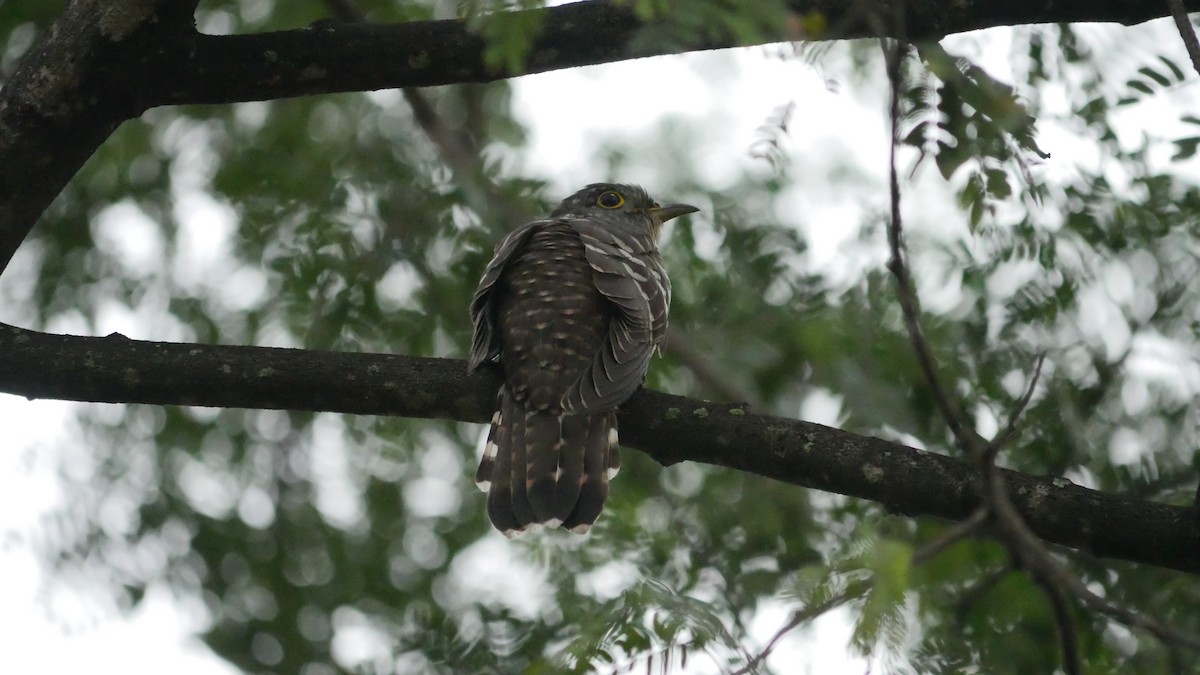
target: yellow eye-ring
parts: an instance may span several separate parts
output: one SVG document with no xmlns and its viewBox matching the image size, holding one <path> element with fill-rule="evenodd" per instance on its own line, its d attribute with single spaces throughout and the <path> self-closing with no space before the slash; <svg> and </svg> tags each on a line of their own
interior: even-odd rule
<svg viewBox="0 0 1200 675">
<path fill-rule="evenodd" d="M 613 191 L 608 191 L 601 194 L 596 201 L 597 205 L 603 208 L 610 209 L 614 209 L 618 208 L 624 204 L 625 200 L 621 194 Z"/>
</svg>

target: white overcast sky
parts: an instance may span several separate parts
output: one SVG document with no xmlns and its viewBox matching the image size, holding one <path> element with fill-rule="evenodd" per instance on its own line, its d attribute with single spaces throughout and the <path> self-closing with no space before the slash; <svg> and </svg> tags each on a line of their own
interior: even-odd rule
<svg viewBox="0 0 1200 675">
<path fill-rule="evenodd" d="M 705 131 L 699 142 L 704 174 L 720 181 L 745 167 L 767 171 L 764 163 L 749 156 L 758 129 L 781 104 L 796 103 L 790 135 L 783 146 L 792 159 L 795 184 L 783 208 L 805 214 L 815 267 L 833 271 L 856 262 L 845 259 L 840 243 L 853 239 L 867 198 L 873 195 L 883 204 L 887 150 L 882 91 L 858 92 L 832 63 L 826 71 L 795 58 L 780 58 L 785 48 L 768 47 L 657 58 L 525 77 L 515 81 L 517 111 L 533 136 L 525 167 L 551 181 L 553 195 L 565 195 L 581 185 L 605 177 L 589 164 L 598 140 L 620 134 L 635 137 L 656 127 L 660 115 L 680 115 Z M 68 421 L 74 404 L 0 396 L 0 416 L 6 433 L 0 458 L 0 599 L 1 671 L 15 673 L 219 674 L 236 672 L 190 636 L 198 627 L 192 613 L 180 611 L 165 591 L 157 591 L 131 616 L 123 617 L 89 599 L 56 593 L 47 600 L 44 576 L 22 541 L 37 529 L 39 518 L 64 500 L 55 478 L 54 449 L 77 440 Z M 847 614 L 835 612 L 785 640 L 771 661 L 781 672 L 862 673 L 868 665 L 849 656 Z M 946 42 L 948 47 L 978 59 L 996 78 L 1009 79 L 1008 30 L 998 30 Z M 907 201 L 912 227 L 948 228 L 948 236 L 960 236 L 964 228 L 949 196 L 922 182 L 935 198 Z M 1095 152 L 1087 143 L 1043 125 L 1042 146 L 1054 155 L 1043 171 L 1070 171 L 1070 165 Z M 1178 107 L 1195 103 L 1196 90 L 1187 87 L 1154 101 L 1130 120 L 1131 128 L 1154 126 L 1156 133 L 1178 116 Z M 829 171 L 856 161 L 864 171 L 862 192 L 824 190 Z M 130 337 L 168 339 L 127 313 L 116 313 L 96 333 L 118 331 Z M 754 640 L 760 644 L 787 620 L 786 605 L 770 603 L 753 623 Z M 1142 31 L 1182 64 L 1187 62 L 1168 21 Z M 838 410 L 835 400 L 799 412 L 807 419 L 833 424 Z M 619 177 L 644 184 L 661 200 L 675 197 L 654 193 L 653 174 Z M 229 221 L 230 210 L 217 208 L 204 219 Z M 693 659 L 688 671 L 710 672 L 701 659 Z M 548 107 L 547 102 L 571 102 L 569 116 L 560 104 Z M 631 99 L 648 101 L 644 108 L 627 104 Z M 613 105 L 612 92 L 621 92 L 621 105 Z"/>
</svg>

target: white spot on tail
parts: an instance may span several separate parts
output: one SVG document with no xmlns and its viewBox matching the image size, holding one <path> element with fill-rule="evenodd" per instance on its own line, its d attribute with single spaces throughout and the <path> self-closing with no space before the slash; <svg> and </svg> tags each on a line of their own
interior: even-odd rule
<svg viewBox="0 0 1200 675">
<path fill-rule="evenodd" d="M 493 441 L 488 441 L 485 445 L 483 457 L 481 461 L 481 465 L 490 464 L 494 471 L 495 462 L 498 452 L 498 446 Z M 490 476 L 488 479 L 475 481 L 479 490 L 486 493 L 490 490 L 491 484 Z"/>
<path fill-rule="evenodd" d="M 543 525 L 539 523 L 528 523 L 522 527 L 509 529 L 502 532 L 504 536 L 510 539 L 527 533 L 535 533 L 543 529 Z"/>
<path fill-rule="evenodd" d="M 591 529 L 591 524 L 580 524 L 570 529 L 572 533 L 581 535 L 586 533 Z"/>
<path fill-rule="evenodd" d="M 562 519 L 556 518 L 552 518 L 545 521 L 544 525 L 549 528 L 554 528 L 559 526 L 563 523 Z"/>
<path fill-rule="evenodd" d="M 618 429 L 614 426 L 609 429 L 608 439 L 610 452 L 615 453 L 619 452 L 619 446 Z M 618 475 L 620 468 L 619 466 L 610 466 L 607 470 L 607 477 L 610 481 Z"/>
</svg>

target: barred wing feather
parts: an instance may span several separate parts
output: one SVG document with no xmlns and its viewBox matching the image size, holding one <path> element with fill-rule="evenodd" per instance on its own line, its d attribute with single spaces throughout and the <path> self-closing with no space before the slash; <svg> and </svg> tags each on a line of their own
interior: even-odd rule
<svg viewBox="0 0 1200 675">
<path fill-rule="evenodd" d="M 588 263 L 593 269 L 595 286 L 616 308 L 604 346 L 591 365 L 564 397 L 563 406 L 565 410 L 595 412 L 614 409 L 631 396 L 642 383 L 653 352 L 665 335 L 670 297 L 670 286 L 659 255 L 649 234 L 642 235 L 619 232 L 586 219 L 571 219 L 570 224 L 580 233 Z"/>
<path fill-rule="evenodd" d="M 474 371 L 485 362 L 493 360 L 500 354 L 500 343 L 497 339 L 492 293 L 506 266 L 516 253 L 522 249 L 533 232 L 550 221 L 532 221 L 511 232 L 496 245 L 493 258 L 485 269 L 470 306 L 470 313 L 473 324 L 473 341 L 468 363 L 470 371 Z"/>
</svg>

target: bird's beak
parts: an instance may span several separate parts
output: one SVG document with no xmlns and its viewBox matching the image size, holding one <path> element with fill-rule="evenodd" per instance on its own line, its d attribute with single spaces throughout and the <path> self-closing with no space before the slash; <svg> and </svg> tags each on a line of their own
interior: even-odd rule
<svg viewBox="0 0 1200 675">
<path fill-rule="evenodd" d="M 681 204 L 670 204 L 649 209 L 650 214 L 660 221 L 664 223 L 667 221 L 683 215 L 697 212 L 701 209 L 693 205 Z"/>
</svg>

